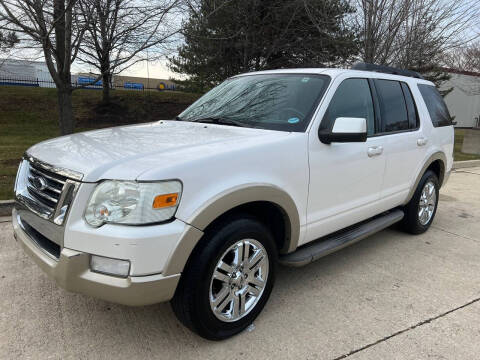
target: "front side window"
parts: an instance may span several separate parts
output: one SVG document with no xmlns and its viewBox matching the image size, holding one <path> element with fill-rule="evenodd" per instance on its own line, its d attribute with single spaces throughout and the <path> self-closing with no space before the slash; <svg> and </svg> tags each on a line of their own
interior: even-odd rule
<svg viewBox="0 0 480 360">
<path fill-rule="evenodd" d="M 224 82 L 207 93 L 179 115 L 179 120 L 190 121 L 209 121 L 227 124 L 234 124 L 240 126 L 286 131 L 300 132 L 305 131 L 316 108 L 331 78 L 324 75 L 300 74 L 265 74 L 263 75 L 249 75 L 232 78 Z"/>
<path fill-rule="evenodd" d="M 373 135 L 375 131 L 375 122 L 374 109 L 370 87 L 367 79 L 357 78 L 345 79 L 338 87 L 334 95 L 322 120 L 321 127 L 323 129 L 331 129 L 336 118 L 343 117 L 365 118 L 367 121 L 367 135 Z"/>
<path fill-rule="evenodd" d="M 383 129 L 382 132 L 393 132 L 409 130 L 409 119 L 406 104 L 401 85 L 398 81 L 375 79 L 375 85 L 379 99 L 380 109 Z"/>
<path fill-rule="evenodd" d="M 441 95 L 435 87 L 430 85 L 423 84 L 419 84 L 418 87 L 427 107 L 432 123 L 435 127 L 446 126 L 452 125 L 452 119 L 450 115 L 449 111 Z"/>
</svg>

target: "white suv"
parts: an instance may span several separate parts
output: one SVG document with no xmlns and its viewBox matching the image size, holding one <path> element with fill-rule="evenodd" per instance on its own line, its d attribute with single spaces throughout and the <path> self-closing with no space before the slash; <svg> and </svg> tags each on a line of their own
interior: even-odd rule
<svg viewBox="0 0 480 360">
<path fill-rule="evenodd" d="M 221 339 L 234 335 L 249 325 L 262 310 L 272 290 L 277 262 L 300 267 L 397 222 L 408 232 L 418 234 L 428 229 L 435 215 L 439 189 L 446 181 L 451 170 L 454 135 L 450 114 L 434 85 L 413 73 L 363 64 L 364 71 L 335 69 L 299 69 L 257 72 L 232 77 L 203 96 L 173 120 L 80 133 L 46 141 L 31 147 L 22 160 L 15 185 L 16 203 L 13 213 L 13 225 L 17 240 L 42 269 L 65 289 L 128 305 L 142 305 L 171 300 L 174 312 L 186 326 L 208 339 Z"/>
</svg>

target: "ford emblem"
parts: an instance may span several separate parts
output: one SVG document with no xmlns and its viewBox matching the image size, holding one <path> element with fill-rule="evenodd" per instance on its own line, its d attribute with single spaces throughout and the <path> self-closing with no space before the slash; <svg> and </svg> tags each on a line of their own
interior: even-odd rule
<svg viewBox="0 0 480 360">
<path fill-rule="evenodd" d="M 35 188 L 40 191 L 42 191 L 46 189 L 47 188 L 47 184 L 46 180 L 43 177 L 37 176 L 32 179 L 32 183 Z"/>
</svg>

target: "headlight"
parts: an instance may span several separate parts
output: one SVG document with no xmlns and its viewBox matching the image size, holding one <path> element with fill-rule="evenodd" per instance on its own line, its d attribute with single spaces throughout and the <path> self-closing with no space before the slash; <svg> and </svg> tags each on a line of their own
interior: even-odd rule
<svg viewBox="0 0 480 360">
<path fill-rule="evenodd" d="M 85 219 L 90 226 L 98 227 L 106 223 L 113 223 L 131 225 L 137 225 L 161 222 L 171 219 L 174 215 L 179 203 L 182 189 L 182 184 L 178 181 L 169 181 L 150 183 L 146 183 L 130 181 L 114 181 L 108 180 L 100 183 L 93 192 L 89 200 L 85 213 Z"/>
</svg>

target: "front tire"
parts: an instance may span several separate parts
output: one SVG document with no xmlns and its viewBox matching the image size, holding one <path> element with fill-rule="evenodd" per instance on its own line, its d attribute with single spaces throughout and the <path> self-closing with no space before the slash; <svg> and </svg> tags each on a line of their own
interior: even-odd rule
<svg viewBox="0 0 480 360">
<path fill-rule="evenodd" d="M 439 194 L 439 183 L 437 175 L 432 171 L 428 169 L 422 177 L 412 198 L 408 204 L 404 208 L 405 215 L 402 224 L 404 230 L 412 234 L 421 234 L 428 230 L 435 216 L 438 204 Z"/>
<path fill-rule="evenodd" d="M 277 251 L 272 234 L 263 224 L 247 215 L 228 218 L 209 229 L 193 252 L 183 273 L 175 295 L 171 302 L 175 314 L 183 324 L 203 337 L 212 340 L 221 340 L 237 334 L 249 326 L 259 314 L 268 300 L 274 284 L 277 255 Z"/>
</svg>

